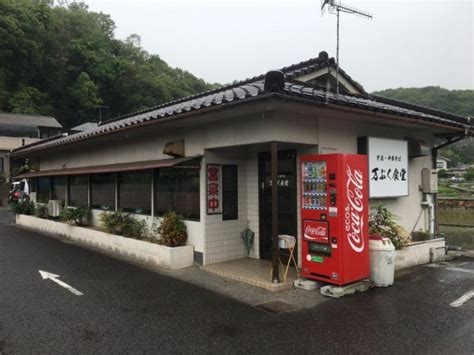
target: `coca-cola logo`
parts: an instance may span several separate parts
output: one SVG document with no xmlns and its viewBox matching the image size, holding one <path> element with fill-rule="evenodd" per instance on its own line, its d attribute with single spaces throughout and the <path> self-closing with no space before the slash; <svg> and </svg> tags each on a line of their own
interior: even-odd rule
<svg viewBox="0 0 474 355">
<path fill-rule="evenodd" d="M 304 236 L 306 239 L 315 240 L 323 240 L 327 239 L 327 227 L 323 225 L 315 225 L 315 222 L 312 223 L 305 226 L 304 232 Z"/>
<path fill-rule="evenodd" d="M 326 228 L 324 227 L 318 226 L 320 227 L 315 227 L 307 226 L 305 230 L 305 234 L 314 236 L 318 236 L 322 237 L 326 236 Z"/>
<path fill-rule="evenodd" d="M 345 228 L 348 241 L 351 247 L 354 251 L 359 253 L 363 251 L 365 246 L 364 243 L 364 237 L 363 233 L 364 227 L 364 211 L 365 213 L 363 198 L 364 187 L 363 184 L 363 173 L 355 168 L 353 172 L 348 165 L 346 169 L 347 181 L 346 187 L 347 201 L 344 214 Z"/>
</svg>

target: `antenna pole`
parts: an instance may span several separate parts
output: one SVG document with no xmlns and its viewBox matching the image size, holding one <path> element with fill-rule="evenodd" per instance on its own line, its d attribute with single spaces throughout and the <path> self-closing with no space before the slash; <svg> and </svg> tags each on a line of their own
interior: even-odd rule
<svg viewBox="0 0 474 355">
<path fill-rule="evenodd" d="M 340 23 L 340 12 L 351 14 L 355 14 L 367 19 L 372 19 L 373 17 L 371 13 L 361 10 L 359 10 L 351 6 L 348 6 L 341 3 L 340 0 L 321 0 L 321 15 L 324 15 L 324 10 L 327 4 L 330 13 L 337 15 L 337 35 L 336 58 L 336 94 L 339 95 L 339 66 L 340 68 L 339 61 Z"/>
<path fill-rule="evenodd" d="M 339 33 L 340 27 L 340 10 L 338 7 L 337 12 L 337 39 L 336 58 L 336 94 L 339 95 L 339 43 L 340 37 Z"/>
</svg>

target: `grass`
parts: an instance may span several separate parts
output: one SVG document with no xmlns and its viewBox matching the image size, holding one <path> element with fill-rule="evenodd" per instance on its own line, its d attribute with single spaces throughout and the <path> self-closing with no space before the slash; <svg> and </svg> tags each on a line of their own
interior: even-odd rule
<svg viewBox="0 0 474 355">
<path fill-rule="evenodd" d="M 459 191 L 451 188 L 446 185 L 443 184 L 438 186 L 438 196 L 443 197 L 457 197 L 459 198 L 461 194 Z"/>
<path fill-rule="evenodd" d="M 440 233 L 443 233 L 445 236 L 446 242 L 448 246 L 456 246 L 461 247 L 466 250 L 474 250 L 474 228 L 456 227 L 440 226 Z"/>
<path fill-rule="evenodd" d="M 445 181 L 439 181 L 438 190 L 438 196 L 441 197 L 458 198 L 462 199 L 467 198 L 474 198 L 474 186 L 472 182 L 456 183 L 449 183 Z M 455 185 L 458 189 L 449 186 L 453 186 Z"/>
<path fill-rule="evenodd" d="M 466 225 L 474 226 L 474 210 L 470 209 L 456 208 L 448 208 L 444 209 L 439 209 L 439 223 L 443 224 L 447 224 Z"/>
<path fill-rule="evenodd" d="M 456 227 L 439 225 L 440 233 L 445 234 L 447 244 L 451 246 L 459 246 L 467 250 L 474 250 L 474 227 Z M 454 208 L 453 209 L 447 208 L 439 210 L 439 224 L 445 224 L 468 225 L 474 226 L 474 210 L 470 209 Z"/>
</svg>

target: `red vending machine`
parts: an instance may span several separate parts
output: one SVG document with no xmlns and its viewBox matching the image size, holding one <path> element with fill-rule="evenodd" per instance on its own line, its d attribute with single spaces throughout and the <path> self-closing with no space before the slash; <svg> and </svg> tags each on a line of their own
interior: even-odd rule
<svg viewBox="0 0 474 355">
<path fill-rule="evenodd" d="M 302 246 L 302 276 L 339 285 L 343 285 L 369 277 L 368 215 L 369 211 L 368 200 L 367 156 L 363 155 L 336 154 L 301 156 L 301 190 Z"/>
</svg>

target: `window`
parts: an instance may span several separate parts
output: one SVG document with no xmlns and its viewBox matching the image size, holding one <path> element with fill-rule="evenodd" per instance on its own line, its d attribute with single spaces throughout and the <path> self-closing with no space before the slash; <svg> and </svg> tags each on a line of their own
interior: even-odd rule
<svg viewBox="0 0 474 355">
<path fill-rule="evenodd" d="M 186 219 L 199 220 L 200 216 L 199 176 L 199 169 L 177 168 L 179 169 L 163 169 L 155 171 L 155 214 L 160 216 L 170 210 L 175 211 L 180 214 Z"/>
<path fill-rule="evenodd" d="M 37 182 L 37 201 L 40 203 L 48 203 L 49 199 L 50 199 L 51 181 L 50 177 L 38 177 Z"/>
<path fill-rule="evenodd" d="M 118 184 L 119 192 L 119 208 L 125 211 L 140 214 L 151 214 L 151 171 L 145 171 L 143 172 L 134 172 L 120 173 L 118 178 L 119 186 Z"/>
<path fill-rule="evenodd" d="M 2 157 L 0 157 L 0 173 L 1 175 L 4 171 L 4 158 Z"/>
<path fill-rule="evenodd" d="M 70 176 L 69 178 L 68 205 L 76 207 L 84 206 L 88 206 L 88 195 L 89 191 L 88 187 L 89 183 L 89 175 L 80 175 L 76 176 Z"/>
<path fill-rule="evenodd" d="M 91 176 L 91 207 L 106 210 L 115 210 L 115 190 L 116 174 L 95 174 Z"/>
<path fill-rule="evenodd" d="M 64 205 L 65 198 L 66 182 L 66 178 L 62 176 L 58 176 L 56 177 L 52 177 L 51 180 L 51 199 L 54 200 L 61 200 Z"/>
<path fill-rule="evenodd" d="M 237 165 L 222 165 L 222 189 L 223 209 L 222 220 L 233 220 L 238 219 L 238 172 Z"/>
<path fill-rule="evenodd" d="M 29 188 L 30 188 L 30 192 L 35 192 L 37 191 L 36 186 L 37 188 L 37 178 L 33 177 L 32 179 L 31 177 Z"/>
</svg>

